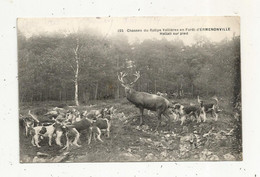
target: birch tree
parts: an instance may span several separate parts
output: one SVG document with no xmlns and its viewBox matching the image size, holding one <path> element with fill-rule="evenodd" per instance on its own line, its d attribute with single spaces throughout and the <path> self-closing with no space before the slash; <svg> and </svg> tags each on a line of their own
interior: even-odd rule
<svg viewBox="0 0 260 177">
<path fill-rule="evenodd" d="M 60 62 L 61 73 L 60 73 L 61 80 L 65 80 L 70 83 L 72 82 L 74 86 L 74 97 L 75 105 L 78 106 L 79 104 L 79 93 L 78 95 L 79 89 L 79 83 L 80 63 L 81 57 L 80 52 L 81 54 L 81 49 L 85 44 L 81 38 L 79 34 L 70 34 L 66 36 L 65 36 L 62 43 L 61 44 L 56 50 L 54 55 L 57 56 L 57 57 Z"/>
<path fill-rule="evenodd" d="M 74 49 L 73 47 L 74 55 L 76 56 L 74 56 L 76 64 L 76 69 L 74 69 L 75 75 L 74 84 L 75 82 L 75 102 L 76 106 L 79 106 L 78 93 L 78 83 L 79 67 L 79 61 L 80 59 L 78 54 L 79 50 L 79 40 L 77 37 L 76 41 L 76 45 Z"/>
</svg>

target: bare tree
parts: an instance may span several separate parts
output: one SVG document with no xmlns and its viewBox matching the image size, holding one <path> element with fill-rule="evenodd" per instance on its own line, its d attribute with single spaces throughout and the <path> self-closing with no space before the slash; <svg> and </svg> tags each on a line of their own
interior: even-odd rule
<svg viewBox="0 0 260 177">
<path fill-rule="evenodd" d="M 77 36 L 76 43 L 76 47 L 74 48 L 73 49 L 75 57 L 76 65 L 76 69 L 74 70 L 75 74 L 75 77 L 74 81 L 75 85 L 75 102 L 76 106 L 79 106 L 78 95 L 78 83 L 79 67 L 79 61 L 80 59 L 78 54 L 79 50 L 79 39 Z"/>
</svg>

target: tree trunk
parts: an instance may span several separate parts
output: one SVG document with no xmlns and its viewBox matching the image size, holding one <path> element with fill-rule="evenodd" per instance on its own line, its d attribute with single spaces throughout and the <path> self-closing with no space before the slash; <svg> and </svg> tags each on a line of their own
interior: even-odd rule
<svg viewBox="0 0 260 177">
<path fill-rule="evenodd" d="M 21 94 L 20 97 L 19 101 L 22 102 L 23 102 L 25 96 L 25 92 Z"/>
<path fill-rule="evenodd" d="M 31 103 L 33 103 L 33 93 L 31 96 Z"/>
<path fill-rule="evenodd" d="M 48 93 L 47 95 L 47 99 L 49 102 L 50 98 L 50 90 L 48 88 L 47 93 Z"/>
<path fill-rule="evenodd" d="M 60 89 L 59 94 L 59 101 L 62 101 L 62 91 Z"/>
<path fill-rule="evenodd" d="M 120 85 L 118 81 L 117 82 L 117 87 L 116 96 L 114 96 L 118 99 L 120 96 L 120 90 L 119 92 L 120 88 Z M 118 58 L 117 56 L 116 62 L 117 70 L 119 69 L 119 63 Z M 118 76 L 118 72 L 117 72 L 117 76 Z"/>
<path fill-rule="evenodd" d="M 83 100 L 84 105 L 86 102 L 86 95 L 84 90 L 82 94 Z"/>
<path fill-rule="evenodd" d="M 65 102 L 67 102 L 67 89 L 65 87 Z"/>
<path fill-rule="evenodd" d="M 78 81 L 79 65 L 79 59 L 78 54 L 79 44 L 79 40 L 77 37 L 77 41 L 76 48 L 74 50 L 75 57 L 76 63 L 75 78 L 74 83 L 75 81 L 75 102 L 76 106 L 79 106 L 78 95 Z"/>
<path fill-rule="evenodd" d="M 43 94 L 41 90 L 40 95 L 40 99 L 38 100 L 43 101 L 42 97 L 43 99 Z"/>
<path fill-rule="evenodd" d="M 118 81 L 117 80 L 117 85 L 116 96 L 117 100 L 120 96 L 120 85 Z"/>
<path fill-rule="evenodd" d="M 83 92 L 83 99 L 86 105 L 87 101 L 88 103 L 89 98 L 88 91 L 86 87 L 85 90 Z"/>
<path fill-rule="evenodd" d="M 95 94 L 94 99 L 97 100 L 98 90 L 98 86 L 99 86 L 98 82 L 96 83 Z"/>
<path fill-rule="evenodd" d="M 194 96 L 194 85 L 192 83 L 192 99 Z"/>
<path fill-rule="evenodd" d="M 75 102 L 76 106 L 79 106 L 78 95 L 78 71 L 76 71 L 75 76 Z M 77 68 L 77 70 L 78 70 L 78 69 Z"/>
<path fill-rule="evenodd" d="M 183 97 L 183 87 L 182 82 L 180 88 L 179 92 L 179 96 L 182 97 Z"/>
<path fill-rule="evenodd" d="M 155 79 L 155 86 L 154 84 L 155 88 L 154 87 L 155 92 L 154 92 L 156 95 L 157 91 L 157 83 Z"/>
</svg>

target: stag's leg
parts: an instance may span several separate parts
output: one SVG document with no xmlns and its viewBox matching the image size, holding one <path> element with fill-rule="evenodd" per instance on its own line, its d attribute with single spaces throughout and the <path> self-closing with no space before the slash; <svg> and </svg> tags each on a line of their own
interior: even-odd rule
<svg viewBox="0 0 260 177">
<path fill-rule="evenodd" d="M 218 115 L 215 110 L 214 113 L 215 121 L 219 120 L 218 119 Z"/>
<path fill-rule="evenodd" d="M 171 119 L 167 112 L 168 111 L 164 112 L 163 114 L 168 120 L 168 130 L 171 131 L 172 129 L 171 123 Z"/>
<path fill-rule="evenodd" d="M 144 109 L 143 108 L 139 108 L 140 110 L 141 115 L 140 118 L 140 122 L 139 126 L 142 126 L 143 124 L 143 117 Z"/>
<path fill-rule="evenodd" d="M 157 112 L 158 120 L 157 125 L 155 129 L 156 132 L 158 128 L 160 125 L 161 127 L 161 115 L 162 113 L 159 109 Z"/>
</svg>

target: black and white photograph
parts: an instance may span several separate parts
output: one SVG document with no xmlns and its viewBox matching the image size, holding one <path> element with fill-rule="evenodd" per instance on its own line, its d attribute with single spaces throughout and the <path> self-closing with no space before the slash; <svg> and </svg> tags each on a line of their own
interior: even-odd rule
<svg viewBox="0 0 260 177">
<path fill-rule="evenodd" d="M 241 68 L 240 31 L 240 16 L 202 16 L 164 17 L 97 17 L 71 18 L 17 18 L 19 118 L 19 149 L 20 163 L 55 163 L 94 162 L 160 162 L 215 161 L 243 161 L 242 131 Z"/>
</svg>

